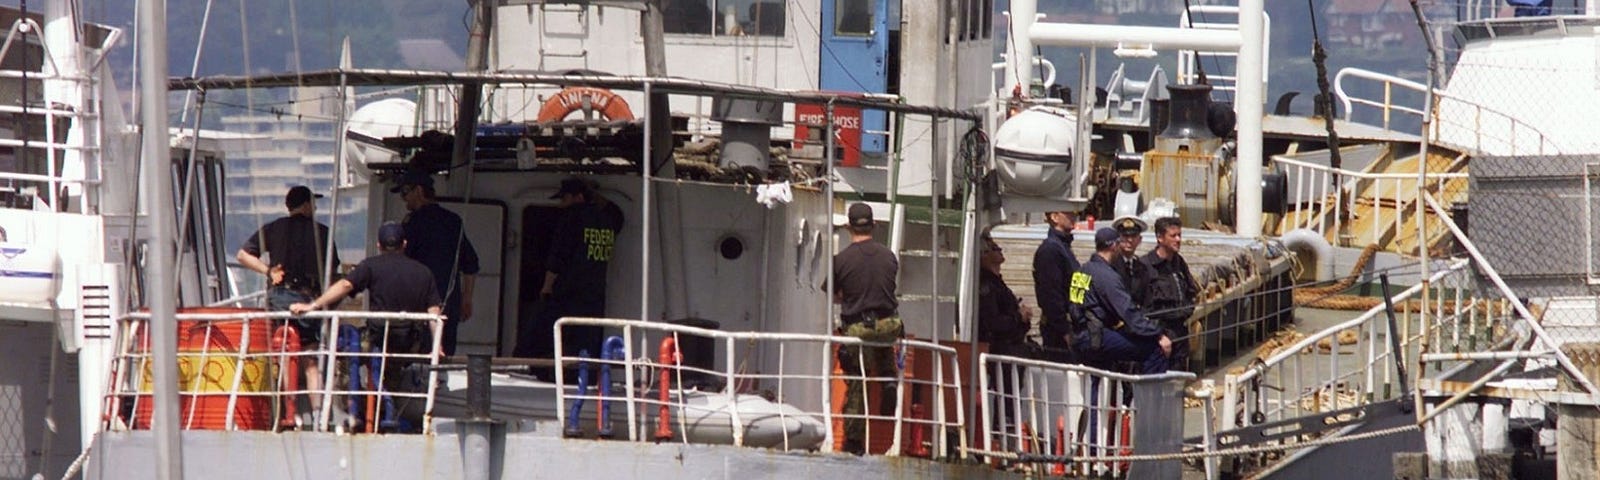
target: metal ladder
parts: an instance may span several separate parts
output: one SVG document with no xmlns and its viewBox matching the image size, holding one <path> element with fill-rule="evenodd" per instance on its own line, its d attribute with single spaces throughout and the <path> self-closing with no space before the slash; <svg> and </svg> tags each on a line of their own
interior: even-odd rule
<svg viewBox="0 0 1600 480">
<path fill-rule="evenodd" d="M 577 68 L 589 68 L 589 52 L 586 46 L 587 39 L 591 31 L 589 6 L 583 4 L 575 5 L 560 4 L 553 6 L 540 2 L 538 6 L 538 70 L 573 68 L 567 65 L 550 65 L 546 62 L 552 58 L 567 58 L 576 59 Z M 571 15 L 575 18 L 572 22 L 561 21 L 553 22 L 563 27 L 575 29 L 577 31 L 550 32 L 550 16 L 553 14 L 564 16 Z M 576 41 L 578 49 L 574 52 L 551 48 L 551 40 L 556 40 L 559 45 Z"/>
<path fill-rule="evenodd" d="M 916 311 L 924 309 L 928 312 L 927 321 L 938 329 L 945 317 L 940 312 L 951 311 L 958 326 L 962 307 L 973 300 L 961 296 L 975 280 L 975 268 L 961 252 L 969 252 L 976 237 L 974 222 L 968 217 L 955 222 L 961 227 L 961 236 L 955 249 L 945 248 L 946 234 L 939 205 L 939 181 L 936 176 L 930 188 L 926 216 L 911 214 L 910 209 L 922 210 L 903 201 L 900 194 L 901 148 L 903 115 L 896 115 L 892 133 L 895 154 L 889 157 L 886 196 L 890 211 L 890 229 L 889 246 L 900 261 L 901 269 L 896 296 L 901 305 L 902 318 L 907 318 L 907 310 Z M 940 281 L 952 271 L 958 272 L 959 278 L 953 292 Z M 975 198 L 970 188 L 964 188 L 964 212 L 970 212 Z M 914 279 L 908 273 L 908 269 L 915 273 L 925 273 L 925 282 L 907 282 Z M 927 235 L 912 241 L 912 235 L 917 227 L 926 227 Z M 962 333 L 958 327 L 955 333 L 957 337 Z M 936 331 L 935 338 L 945 338 Z"/>
</svg>

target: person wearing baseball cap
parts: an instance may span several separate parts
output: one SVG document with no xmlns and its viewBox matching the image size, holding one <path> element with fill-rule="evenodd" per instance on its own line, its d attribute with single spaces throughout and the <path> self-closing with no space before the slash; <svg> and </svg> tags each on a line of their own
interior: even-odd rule
<svg viewBox="0 0 1600 480">
<path fill-rule="evenodd" d="M 326 256 L 331 250 L 328 226 L 314 220 L 317 198 L 322 198 L 321 194 L 314 194 L 307 186 L 299 185 L 290 188 L 285 195 L 285 205 L 289 214 L 263 225 L 247 239 L 236 254 L 236 259 L 246 268 L 268 276 L 268 306 L 270 310 L 285 310 L 293 303 L 306 301 L 321 289 Z M 319 329 L 310 328 L 301 334 L 301 341 L 311 343 L 316 342 Z M 332 248 L 333 265 L 340 265 L 336 247 Z"/>
<path fill-rule="evenodd" d="M 441 314 L 442 304 L 430 271 L 426 266 L 404 255 L 405 233 L 400 224 L 388 222 L 379 227 L 377 245 L 380 254 L 368 257 L 355 266 L 347 276 L 335 282 L 313 301 L 292 304 L 289 309 L 296 315 L 327 308 L 352 294 L 368 292 L 369 311 Z M 423 332 L 432 330 L 420 322 L 368 320 L 366 326 L 373 350 L 385 353 L 411 353 L 428 352 L 431 346 L 427 340 L 431 336 Z M 317 390 L 321 380 L 310 380 L 317 369 L 317 361 L 303 361 L 308 378 L 308 389 Z M 349 415 L 337 407 L 334 414 L 337 420 L 348 421 Z M 317 395 L 311 397 L 314 406 L 318 404 Z M 309 416 L 302 414 L 309 421 Z"/>
<path fill-rule="evenodd" d="M 399 177 L 391 192 L 399 193 L 409 213 L 400 225 L 406 234 L 404 250 L 405 255 L 420 262 L 430 270 L 437 289 L 444 301 L 444 311 L 447 318 L 441 340 L 443 352 L 446 356 L 455 354 L 459 325 L 471 318 L 476 275 L 480 270 L 479 258 L 471 241 L 465 234 L 463 220 L 459 215 L 444 208 L 437 203 L 433 177 L 428 171 L 410 170 Z"/>
<path fill-rule="evenodd" d="M 1085 364 L 1098 368 L 1108 368 L 1121 361 L 1141 362 L 1141 373 L 1152 374 L 1166 372 L 1172 343 L 1158 323 L 1145 317 L 1142 309 L 1133 302 L 1120 278 L 1111 265 L 1122 260 L 1118 244 L 1123 236 L 1114 228 L 1101 228 L 1095 234 L 1096 253 L 1074 274 L 1068 296 L 1073 305 L 1075 329 L 1074 348 Z"/>
<path fill-rule="evenodd" d="M 585 177 L 571 176 L 561 180 L 558 190 L 549 198 L 559 200 L 562 213 L 554 226 L 544 267 L 545 271 L 539 294 L 540 304 L 535 315 L 519 322 L 514 354 L 518 357 L 548 359 L 556 356 L 555 324 L 562 317 L 605 317 L 609 264 L 616 250 L 617 235 L 624 221 L 620 208 L 597 202 L 596 186 Z M 592 325 L 573 325 L 561 327 L 562 355 L 574 358 L 584 351 L 600 353 L 604 337 L 604 328 Z M 554 370 L 546 367 L 533 368 L 534 375 L 550 380 L 554 380 Z"/>
<path fill-rule="evenodd" d="M 379 254 L 363 260 L 344 278 L 336 282 L 315 300 L 291 305 L 291 312 L 297 314 L 323 309 L 350 295 L 369 291 L 368 302 L 370 311 L 441 314 L 442 302 L 430 270 L 423 264 L 403 254 L 407 241 L 403 226 L 394 222 L 387 222 L 379 228 L 377 244 Z"/>
<path fill-rule="evenodd" d="M 236 254 L 236 260 L 245 267 L 267 277 L 267 307 L 274 311 L 292 310 L 292 304 L 308 301 L 322 289 L 325 267 L 341 265 L 336 246 L 332 245 L 329 227 L 314 220 L 316 200 L 323 195 L 313 193 L 308 186 L 297 185 L 289 188 L 284 197 L 288 215 L 261 226 L 245 241 Z M 297 335 L 302 349 L 315 349 L 321 340 L 322 322 L 316 319 L 293 319 L 284 321 Z M 316 362 L 301 362 L 307 388 L 314 391 L 320 389 L 322 376 Z M 310 395 L 311 404 L 319 404 L 319 395 Z M 325 262 L 331 251 L 332 263 Z"/>
<path fill-rule="evenodd" d="M 863 203 L 854 203 L 847 208 L 847 227 L 852 243 L 834 256 L 832 278 L 834 302 L 840 304 L 841 329 L 844 334 L 872 342 L 890 342 L 903 337 L 903 325 L 898 315 L 897 285 L 898 261 L 894 253 L 886 246 L 873 240 L 873 233 L 876 224 L 872 207 Z M 866 413 L 864 399 L 866 384 L 865 377 L 895 377 L 897 369 L 891 348 L 863 347 L 851 345 L 838 348 L 838 359 L 845 376 L 853 378 L 847 381 L 844 451 L 860 455 L 865 453 L 865 420 L 858 416 Z M 878 383 L 881 394 L 871 397 L 891 399 L 896 395 L 894 383 Z"/>
</svg>

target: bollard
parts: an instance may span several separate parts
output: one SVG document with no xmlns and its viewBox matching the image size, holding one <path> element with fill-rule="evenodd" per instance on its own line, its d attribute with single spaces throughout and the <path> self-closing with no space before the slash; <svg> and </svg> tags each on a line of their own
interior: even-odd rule
<svg viewBox="0 0 1600 480">
<path fill-rule="evenodd" d="M 565 428 L 563 434 L 568 437 L 577 437 L 582 435 L 579 420 L 585 401 L 582 397 L 588 395 L 588 373 L 590 366 L 588 360 L 590 356 L 588 350 L 584 349 L 579 352 L 580 359 L 577 371 L 577 398 L 574 399 L 569 411 Z"/>
<path fill-rule="evenodd" d="M 490 416 L 491 401 L 489 376 L 490 368 L 490 356 L 481 354 L 469 354 L 467 368 L 467 418 L 461 420 L 463 449 L 462 448 L 463 478 L 467 480 L 488 480 L 493 478 L 492 466 L 496 440 L 494 432 L 496 422 Z"/>
<path fill-rule="evenodd" d="M 669 408 L 671 384 L 671 374 L 673 369 L 667 367 L 675 366 L 678 358 L 675 339 L 669 336 L 661 341 L 659 349 L 658 360 L 661 364 L 659 399 L 661 404 L 658 410 L 658 417 L 657 428 L 654 436 L 656 440 L 670 440 L 673 434 L 670 425 L 670 417 Z"/>
<path fill-rule="evenodd" d="M 610 395 L 612 365 L 608 362 L 600 364 L 599 380 L 597 387 L 600 399 L 596 402 L 598 415 L 596 420 L 597 436 L 601 438 L 611 438 L 614 434 L 609 416 L 610 412 L 610 405 L 606 400 Z M 624 339 L 618 336 L 612 336 L 603 341 L 601 360 L 620 361 L 626 358 Z"/>
</svg>

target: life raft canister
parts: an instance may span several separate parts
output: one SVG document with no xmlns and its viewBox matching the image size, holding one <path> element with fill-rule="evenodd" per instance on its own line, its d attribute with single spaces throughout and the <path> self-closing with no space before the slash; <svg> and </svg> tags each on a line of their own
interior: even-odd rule
<svg viewBox="0 0 1600 480">
<path fill-rule="evenodd" d="M 536 118 L 538 122 L 551 122 L 563 120 L 573 112 L 586 109 L 598 112 L 604 118 L 611 121 L 630 121 L 635 119 L 630 107 L 622 97 L 609 90 L 590 87 L 568 87 L 545 100 Z"/>
</svg>

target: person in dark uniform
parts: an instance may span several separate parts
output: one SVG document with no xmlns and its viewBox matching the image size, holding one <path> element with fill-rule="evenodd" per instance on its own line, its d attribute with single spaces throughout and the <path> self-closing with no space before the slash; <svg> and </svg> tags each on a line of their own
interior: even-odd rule
<svg viewBox="0 0 1600 480">
<path fill-rule="evenodd" d="M 1032 309 L 1025 306 L 1001 277 L 1000 269 L 1005 260 L 1002 249 L 986 232 L 981 238 L 983 247 L 979 275 L 979 292 L 978 335 L 980 340 L 988 343 L 988 354 L 1027 357 L 1030 353 L 1026 338 L 1034 317 Z M 996 417 L 998 426 L 1010 425 L 1014 417 L 1011 399 L 1017 389 L 1013 377 L 1021 378 L 1023 367 L 1013 364 L 992 364 L 990 372 L 991 382 L 1002 395 L 999 399 L 1000 415 Z"/>
<path fill-rule="evenodd" d="M 442 347 L 446 356 L 455 354 L 459 325 L 472 317 L 475 277 L 480 269 L 478 256 L 471 241 L 465 236 L 461 217 L 439 205 L 436 201 L 433 179 L 429 173 L 417 171 L 411 171 L 404 174 L 391 192 L 400 193 L 409 213 L 402 223 L 403 230 L 407 233 L 405 255 L 428 267 L 436 284 L 436 289 L 444 300 L 444 313 L 447 318 L 443 331 Z"/>
<path fill-rule="evenodd" d="M 871 207 L 860 202 L 848 206 L 847 215 L 851 243 L 833 258 L 834 301 L 841 305 L 841 333 L 870 342 L 892 342 L 904 337 L 903 325 L 898 316 L 897 284 L 898 260 L 889 248 L 873 240 L 874 220 Z M 846 402 L 843 409 L 845 428 L 844 451 L 860 455 L 865 453 L 865 420 L 867 392 L 865 377 L 896 377 L 897 369 L 891 348 L 843 346 L 838 349 L 838 360 L 845 376 L 854 378 L 846 381 Z M 876 398 L 881 406 L 893 406 L 897 400 L 895 383 L 882 383 Z"/>
<path fill-rule="evenodd" d="M 1108 368 L 1117 361 L 1141 362 L 1140 372 L 1146 374 L 1161 373 L 1167 370 L 1171 344 L 1160 325 L 1145 316 L 1140 307 L 1133 303 L 1121 279 L 1110 265 L 1121 260 L 1117 244 L 1122 236 L 1112 228 L 1102 228 L 1095 234 L 1096 252 L 1073 276 L 1068 297 L 1074 308 L 1075 318 L 1080 326 L 1074 337 L 1074 348 L 1087 364 L 1099 368 Z"/>
<path fill-rule="evenodd" d="M 406 236 L 402 226 L 391 221 L 380 226 L 377 244 L 380 254 L 363 259 L 345 278 L 335 282 L 314 301 L 292 304 L 289 311 L 297 315 L 323 309 L 350 295 L 366 291 L 369 311 L 440 314 L 444 309 L 430 270 L 423 264 L 404 255 Z M 424 334 L 425 328 L 418 322 L 391 322 L 379 320 L 367 320 L 366 325 L 372 351 L 388 353 L 411 353 L 431 351 L 430 335 Z M 374 369 L 390 373 L 381 380 L 386 389 L 396 389 L 399 369 L 385 368 L 381 363 Z M 336 407 L 334 416 L 348 418 L 348 414 Z M 316 361 L 304 362 L 315 365 Z M 313 405 L 318 400 L 313 396 Z"/>
<path fill-rule="evenodd" d="M 369 311 L 439 314 L 443 312 L 442 302 L 430 269 L 423 264 L 402 254 L 407 244 L 405 229 L 399 224 L 389 221 L 379 228 L 377 244 L 380 254 L 364 259 L 344 278 L 336 282 L 314 300 L 291 305 L 290 310 L 296 315 L 323 309 L 348 296 L 366 291 Z"/>
<path fill-rule="evenodd" d="M 1148 310 L 1149 305 L 1147 295 L 1148 286 L 1154 276 L 1153 270 L 1141 262 L 1136 252 L 1142 241 L 1142 235 L 1146 228 L 1144 221 L 1132 216 L 1122 216 L 1113 221 L 1113 228 L 1121 235 L 1118 243 L 1119 261 L 1113 263 L 1112 267 L 1122 279 L 1129 294 L 1135 304 Z"/>
<path fill-rule="evenodd" d="M 1175 339 L 1170 360 L 1172 368 L 1186 370 L 1190 349 L 1188 321 L 1193 313 L 1198 291 L 1198 285 L 1180 251 L 1182 243 L 1182 223 L 1178 217 L 1163 217 L 1155 221 L 1156 247 L 1140 260 L 1148 266 L 1154 274 L 1147 290 L 1147 304 L 1150 316 L 1160 322 L 1168 331 L 1169 337 Z"/>
<path fill-rule="evenodd" d="M 322 273 L 330 243 L 328 227 L 314 220 L 317 198 L 322 198 L 321 194 L 313 194 L 307 186 L 294 186 L 286 192 L 285 203 L 290 215 L 275 220 L 262 226 L 247 239 L 236 254 L 236 258 L 244 267 L 268 276 L 268 309 L 278 311 L 287 310 L 291 304 L 308 301 L 322 289 Z M 320 322 L 304 320 L 291 322 L 303 345 L 316 345 L 320 340 Z M 335 247 L 333 253 L 333 264 L 338 265 L 340 261 Z M 264 252 L 270 263 L 261 260 Z"/>
<path fill-rule="evenodd" d="M 1071 329 L 1071 320 L 1068 314 L 1068 283 L 1073 273 L 1079 270 L 1080 265 L 1070 248 L 1075 215 L 1069 211 L 1046 212 L 1046 220 L 1050 227 L 1047 231 L 1046 238 L 1034 252 L 1032 273 L 1037 301 L 1042 315 L 1039 328 L 1046 354 L 1044 359 L 1066 363 L 1074 361 L 1070 353 L 1071 343 L 1068 339 Z"/>
<path fill-rule="evenodd" d="M 601 317 L 605 315 L 607 271 L 615 250 L 617 232 L 621 230 L 623 219 L 620 208 L 609 208 L 594 201 L 596 197 L 589 184 L 580 178 L 570 177 L 562 181 L 559 190 L 550 198 L 559 200 L 564 213 L 555 229 L 546 264 L 546 273 L 540 292 L 543 305 L 532 326 L 519 332 L 518 356 L 538 358 L 553 358 L 555 353 L 553 331 L 556 321 L 563 317 Z M 563 331 L 562 355 L 576 357 L 584 350 L 596 358 L 599 354 L 604 330 L 597 326 L 572 326 Z M 543 375 L 552 375 L 553 371 L 535 370 Z"/>
</svg>

